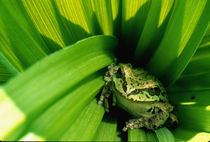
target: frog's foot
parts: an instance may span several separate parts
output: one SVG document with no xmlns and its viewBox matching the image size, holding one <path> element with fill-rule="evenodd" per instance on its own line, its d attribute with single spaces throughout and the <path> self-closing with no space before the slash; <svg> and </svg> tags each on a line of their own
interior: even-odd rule
<svg viewBox="0 0 210 142">
<path fill-rule="evenodd" d="M 131 130 L 144 127 L 144 122 L 145 122 L 144 118 L 139 118 L 137 119 L 132 119 L 127 122 L 126 121 L 126 125 L 123 129 L 124 132 L 128 130 L 128 129 L 132 129 Z"/>
</svg>

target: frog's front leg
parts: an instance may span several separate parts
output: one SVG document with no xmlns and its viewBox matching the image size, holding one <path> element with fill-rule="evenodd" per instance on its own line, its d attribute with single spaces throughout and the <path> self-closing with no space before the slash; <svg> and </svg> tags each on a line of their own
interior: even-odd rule
<svg viewBox="0 0 210 142">
<path fill-rule="evenodd" d="M 105 85 L 103 89 L 99 100 L 98 103 L 99 104 L 101 105 L 104 104 L 105 111 L 108 112 L 109 112 L 109 101 L 108 100 L 111 94 L 110 88 L 108 83 L 106 84 Z"/>
</svg>

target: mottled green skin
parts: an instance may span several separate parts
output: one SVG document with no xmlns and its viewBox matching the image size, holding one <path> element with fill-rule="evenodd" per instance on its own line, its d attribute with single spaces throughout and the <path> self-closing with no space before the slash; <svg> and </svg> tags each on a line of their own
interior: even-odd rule
<svg viewBox="0 0 210 142">
<path fill-rule="evenodd" d="M 113 96 L 113 100 L 112 104 L 113 106 L 117 105 L 129 113 L 137 119 L 133 119 L 129 121 L 123 130 L 138 128 L 144 127 L 148 129 L 156 129 L 160 127 L 170 118 L 171 122 L 169 123 L 177 122 L 177 119 L 175 115 L 171 113 L 173 110 L 173 106 L 169 104 L 166 92 L 164 88 L 160 82 L 153 76 L 144 70 L 140 68 L 134 69 L 132 68 L 131 64 L 121 64 L 117 65 L 113 64 L 108 67 L 109 71 L 105 75 L 104 79 L 106 82 L 99 101 L 99 105 L 104 103 L 105 109 L 108 113 L 109 107 L 108 100 L 111 94 Z"/>
</svg>

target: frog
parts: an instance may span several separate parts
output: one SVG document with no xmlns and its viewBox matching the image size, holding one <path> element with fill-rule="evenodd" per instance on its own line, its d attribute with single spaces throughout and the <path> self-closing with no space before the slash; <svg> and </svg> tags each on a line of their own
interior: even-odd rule
<svg viewBox="0 0 210 142">
<path fill-rule="evenodd" d="M 108 104 L 111 102 L 113 107 L 117 106 L 127 112 L 131 115 L 133 119 L 128 120 L 125 125 L 122 131 L 126 131 L 129 129 L 134 130 L 132 129 L 145 128 L 150 130 L 154 130 L 164 126 L 165 124 L 170 125 L 178 123 L 177 116 L 173 113 L 174 107 L 169 103 L 167 94 L 165 89 L 160 81 L 154 76 L 145 70 L 141 68 L 133 68 L 130 63 L 120 63 L 118 64 L 114 63 L 108 66 L 108 70 L 104 77 L 105 84 L 103 88 L 99 99 L 97 104 L 103 105 L 106 112 L 109 112 L 110 105 Z"/>
</svg>

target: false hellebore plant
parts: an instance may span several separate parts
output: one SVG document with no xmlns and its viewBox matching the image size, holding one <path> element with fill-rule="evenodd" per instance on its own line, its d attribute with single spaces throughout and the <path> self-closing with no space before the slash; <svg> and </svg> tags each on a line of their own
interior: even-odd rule
<svg viewBox="0 0 210 142">
<path fill-rule="evenodd" d="M 0 100 L 0 140 L 48 140 L 119 141 L 178 141 L 210 141 L 210 136 L 210 30 L 208 26 L 210 18 L 210 0 L 105 0 L 0 0 Z M 165 127 L 152 131 L 141 129 L 128 130 L 128 132 L 122 132 L 122 127 L 129 116 L 126 112 L 115 113 L 117 108 L 106 114 L 103 107 L 97 104 L 98 97 L 104 84 L 103 76 L 107 70 L 107 66 L 111 64 L 116 57 L 119 62 L 131 63 L 135 66 L 141 67 L 152 73 L 163 83 L 166 88 L 170 103 L 174 106 L 179 122 L 177 126 L 173 129 Z"/>
</svg>

